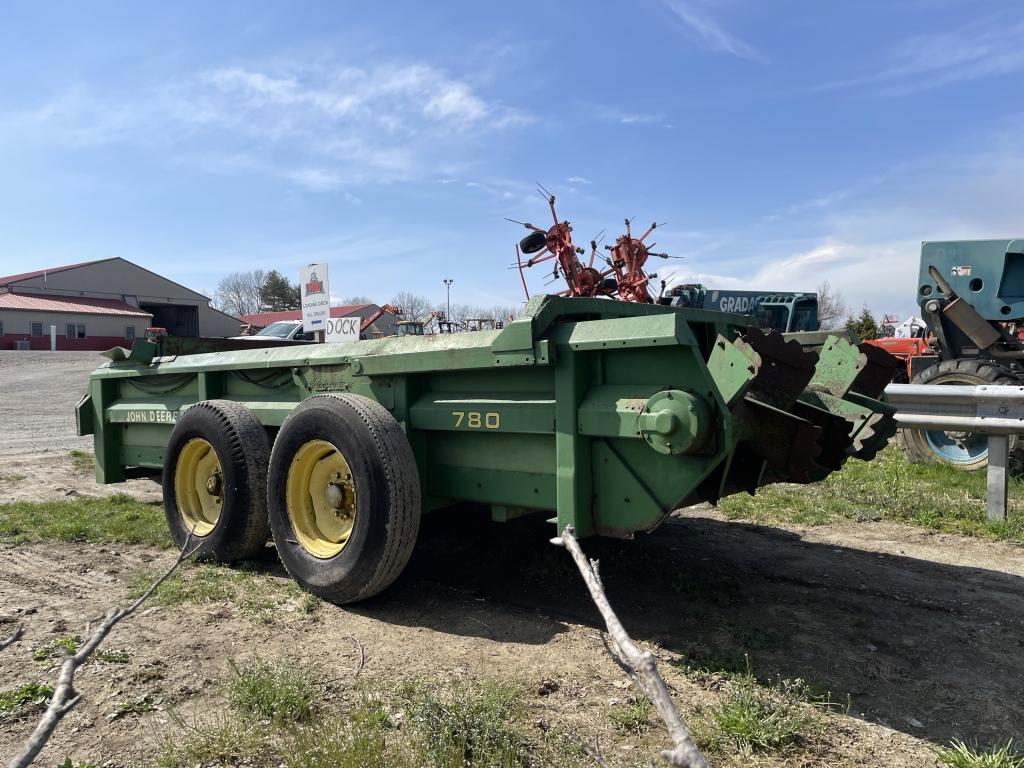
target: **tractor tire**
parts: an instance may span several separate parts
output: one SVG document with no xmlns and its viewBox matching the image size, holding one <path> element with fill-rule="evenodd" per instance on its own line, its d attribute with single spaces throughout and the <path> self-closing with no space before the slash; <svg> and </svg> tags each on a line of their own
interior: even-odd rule
<svg viewBox="0 0 1024 768">
<path fill-rule="evenodd" d="M 199 546 L 195 554 L 201 559 L 229 562 L 255 557 L 264 549 L 270 537 L 266 498 L 266 481 L 271 443 L 263 426 L 247 408 L 235 401 L 207 400 L 188 408 L 180 417 L 171 434 L 163 467 L 164 509 L 173 541 L 180 550 L 192 536 L 190 547 Z"/>
<path fill-rule="evenodd" d="M 280 558 L 289 574 L 306 590 L 332 603 L 343 604 L 366 599 L 384 590 L 400 575 L 411 555 L 417 538 L 421 509 L 420 480 L 412 450 L 401 426 L 385 408 L 368 398 L 350 394 L 312 396 L 299 404 L 284 422 L 276 438 L 270 460 L 268 498 L 271 530 Z"/>
<path fill-rule="evenodd" d="M 546 245 L 546 233 L 534 231 L 520 240 L 520 250 L 526 254 L 531 254 L 542 250 Z"/>
<path fill-rule="evenodd" d="M 933 430 L 901 429 L 898 434 L 898 441 L 905 454 L 908 463 L 943 463 L 965 471 L 986 469 L 988 462 L 987 436 L 982 434 Z M 918 373 L 910 383 L 917 384 L 954 385 L 976 386 L 981 385 L 1020 385 L 1019 381 L 1008 368 L 990 361 L 974 359 L 945 360 Z M 1010 436 L 1010 466 L 1020 465 L 1020 457 L 1017 453 L 1018 436 Z"/>
</svg>

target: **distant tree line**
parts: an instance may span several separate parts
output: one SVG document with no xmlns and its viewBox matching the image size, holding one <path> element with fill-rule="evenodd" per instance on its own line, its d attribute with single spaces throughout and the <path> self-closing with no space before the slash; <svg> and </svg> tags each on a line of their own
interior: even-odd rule
<svg viewBox="0 0 1024 768">
<path fill-rule="evenodd" d="M 301 288 L 278 271 L 251 270 L 229 274 L 219 281 L 212 302 L 213 306 L 236 317 L 263 312 L 301 309 Z M 441 319 L 447 319 L 457 327 L 467 327 L 470 320 L 483 320 L 487 323 L 498 321 L 507 322 L 519 314 L 520 307 L 513 304 L 486 306 L 459 303 L 451 305 L 451 317 L 446 318 L 447 302 L 436 302 L 423 295 L 403 291 L 394 295 L 389 303 L 402 311 L 402 319 L 426 321 L 426 332 L 437 332 Z M 340 305 L 376 304 L 382 303 L 364 295 L 352 295 L 341 298 Z"/>
<path fill-rule="evenodd" d="M 227 313 L 238 317 L 259 312 L 292 310 L 301 308 L 300 288 L 297 283 L 293 283 L 277 270 L 266 272 L 262 270 L 253 270 L 246 272 L 236 272 L 226 276 L 219 281 L 212 302 L 215 307 Z"/>
<path fill-rule="evenodd" d="M 301 309 L 300 287 L 278 271 L 253 270 L 246 272 L 236 272 L 226 276 L 218 284 L 213 301 L 215 307 L 235 316 L 271 311 L 283 311 Z M 405 291 L 394 294 L 389 303 L 402 311 L 402 319 L 424 321 L 426 333 L 437 332 L 441 320 L 446 320 L 456 328 L 467 328 L 479 319 L 486 324 L 498 322 L 506 323 L 518 316 L 522 306 L 513 304 L 500 304 L 487 306 L 462 303 L 451 304 L 449 316 L 447 302 L 437 302 L 423 295 Z M 817 288 L 819 325 L 823 329 L 849 328 L 863 341 L 879 337 L 880 329 L 869 308 L 865 306 L 857 317 L 849 313 L 843 295 L 826 280 Z M 364 295 L 351 295 L 343 298 L 340 303 L 344 305 L 374 304 L 379 303 Z"/>
</svg>

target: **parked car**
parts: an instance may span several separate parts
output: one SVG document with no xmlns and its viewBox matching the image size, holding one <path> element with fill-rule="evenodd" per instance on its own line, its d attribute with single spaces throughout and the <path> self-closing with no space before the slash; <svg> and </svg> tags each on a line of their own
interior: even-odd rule
<svg viewBox="0 0 1024 768">
<path fill-rule="evenodd" d="M 311 342 L 315 341 L 315 333 L 304 331 L 301 321 L 277 321 L 267 326 L 255 334 L 232 337 L 233 339 L 262 342 L 285 341 L 298 341 Z"/>
</svg>

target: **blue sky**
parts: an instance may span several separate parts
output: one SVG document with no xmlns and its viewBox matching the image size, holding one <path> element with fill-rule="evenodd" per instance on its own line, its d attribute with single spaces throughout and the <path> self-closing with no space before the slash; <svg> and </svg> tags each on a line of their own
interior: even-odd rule
<svg viewBox="0 0 1024 768">
<path fill-rule="evenodd" d="M 1024 5 L 1017 1 L 643 0 L 636 2 L 399 3 L 291 2 L 63 3 L 0 1 L 0 274 L 108 256 L 124 257 L 201 290 L 211 291 L 225 272 L 273 267 L 292 275 L 308 261 L 329 261 L 334 295 L 366 294 L 382 302 L 404 289 L 443 299 L 442 277 L 453 276 L 452 300 L 490 305 L 521 300 L 512 245 L 524 232 L 503 218 L 545 222 L 545 204 L 533 189 L 538 180 L 559 196 L 559 211 L 584 243 L 601 229 L 617 235 L 625 216 L 668 222 L 656 241 L 679 259 L 661 273 L 717 287 L 811 290 L 829 278 L 855 309 L 865 302 L 878 312 L 911 312 L 920 240 L 1022 236 Z"/>
</svg>

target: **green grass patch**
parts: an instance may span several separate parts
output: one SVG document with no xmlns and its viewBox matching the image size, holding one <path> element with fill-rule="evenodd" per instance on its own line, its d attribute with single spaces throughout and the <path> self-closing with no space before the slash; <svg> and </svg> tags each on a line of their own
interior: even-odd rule
<svg viewBox="0 0 1024 768">
<path fill-rule="evenodd" d="M 255 720 L 220 714 L 188 721 L 172 710 L 169 715 L 173 727 L 160 732 L 154 749 L 151 753 L 147 764 L 156 768 L 179 768 L 183 766 L 213 765 L 218 766 L 277 766 L 281 764 L 281 760 L 275 760 L 273 745 L 276 738 L 276 732 Z"/>
<path fill-rule="evenodd" d="M 65 654 L 72 655 L 77 652 L 82 642 L 82 637 L 78 635 L 70 635 L 52 640 L 34 649 L 32 657 L 35 661 L 50 661 L 63 659 Z M 128 651 L 121 649 L 108 649 L 98 648 L 90 655 L 89 660 L 107 663 L 120 664 L 128 663 L 130 659 Z"/>
<path fill-rule="evenodd" d="M 625 734 L 642 735 L 647 729 L 649 725 L 649 719 L 653 711 L 653 704 L 646 697 L 634 697 L 630 703 L 624 706 L 617 707 L 610 712 L 608 716 L 613 727 L 619 732 Z"/>
<path fill-rule="evenodd" d="M 321 688 L 311 671 L 291 661 L 269 662 L 259 658 L 255 658 L 241 666 L 229 659 L 230 676 L 227 685 L 227 696 L 231 706 L 241 714 L 248 715 L 278 723 L 295 723 L 308 722 L 313 718 L 315 707 Z"/>
<path fill-rule="evenodd" d="M 93 453 L 88 451 L 75 450 L 71 450 L 69 454 L 71 459 L 72 466 L 75 471 L 84 473 L 94 471 L 95 467 L 95 457 Z"/>
<path fill-rule="evenodd" d="M 322 606 L 322 601 L 317 596 L 307 592 L 302 598 L 299 608 L 302 613 L 311 616 L 317 614 Z"/>
<path fill-rule="evenodd" d="M 78 648 L 82 641 L 81 637 L 77 635 L 71 635 L 59 638 L 48 642 L 34 649 L 32 657 L 35 661 L 46 661 L 59 659 L 63 658 L 65 654 L 71 655 L 77 652 Z"/>
<path fill-rule="evenodd" d="M 384 768 L 390 765 L 401 765 L 396 759 L 389 759 L 386 734 L 393 726 L 386 712 L 379 703 L 365 700 L 349 713 L 348 717 L 334 717 L 319 723 L 317 727 L 298 729 L 292 733 L 286 741 L 286 750 L 290 756 L 287 763 L 288 768 Z"/>
<path fill-rule="evenodd" d="M 410 683 L 400 689 L 404 710 L 414 732 L 411 740 L 424 765 L 454 768 L 468 764 L 486 766 L 515 766 L 528 764 L 531 750 L 521 724 L 525 710 L 519 687 L 507 683 L 489 681 L 480 683 L 459 683 L 447 688 L 421 683 Z"/>
<path fill-rule="evenodd" d="M 773 751 L 792 744 L 810 735 L 819 725 L 819 713 L 815 707 L 816 702 L 808 687 L 800 680 L 784 680 L 772 685 L 761 685 L 752 677 L 748 676 L 734 681 L 723 699 L 710 710 L 710 721 L 714 728 L 711 738 L 705 736 L 701 739 L 713 750 L 727 743 L 735 748 L 759 751 Z"/>
<path fill-rule="evenodd" d="M 1024 754 L 1013 749 L 1012 740 L 1000 747 L 983 750 L 970 746 L 956 739 L 949 747 L 937 751 L 937 759 L 940 765 L 950 766 L 952 768 L 1024 768 Z"/>
<path fill-rule="evenodd" d="M 737 494 L 722 500 L 718 506 L 728 518 L 769 524 L 781 521 L 805 525 L 820 525 L 840 520 L 871 521 L 886 520 L 917 525 L 936 530 L 1006 540 L 1024 545 L 1024 478 L 1011 478 L 1009 482 L 1009 512 L 1005 521 L 987 521 L 985 509 L 985 472 L 964 472 L 939 464 L 907 464 L 900 449 L 892 444 L 869 463 L 851 458 L 841 471 L 833 473 L 824 482 L 807 485 L 779 484 L 763 488 L 754 496 Z"/>
<path fill-rule="evenodd" d="M 310 690 L 319 690 L 321 684 L 309 674 L 283 662 L 255 662 L 232 670 L 227 684 L 232 707 L 230 714 L 215 714 L 188 722 L 175 712 L 170 712 L 171 726 L 158 733 L 156 748 L 149 752 L 148 765 L 158 768 L 185 765 L 244 765 L 254 768 L 462 768 L 582 768 L 593 764 L 579 747 L 579 740 L 555 729 L 541 730 L 528 726 L 522 686 L 494 681 L 443 683 L 419 679 L 397 684 L 367 682 L 332 699 L 333 705 L 313 707 L 306 697 Z"/>
<path fill-rule="evenodd" d="M 50 685 L 44 683 L 34 682 L 25 684 L 13 689 L 0 691 L 0 722 L 36 711 L 42 710 L 47 704 L 54 691 Z"/>
<path fill-rule="evenodd" d="M 153 711 L 157 710 L 160 700 L 153 695 L 149 694 L 133 700 L 120 702 L 116 703 L 113 710 L 107 715 L 107 719 L 111 721 L 117 720 L 129 716 L 140 716 Z"/>
<path fill-rule="evenodd" d="M 151 596 L 150 602 L 167 606 L 224 602 L 231 603 L 244 615 L 259 623 L 271 625 L 291 603 L 304 613 L 302 605 L 305 595 L 293 581 L 275 578 L 262 571 L 259 563 L 242 562 L 229 567 L 205 563 L 182 564 Z M 163 571 L 142 571 L 132 578 L 130 596 L 134 598 L 140 596 Z"/>
<path fill-rule="evenodd" d="M 7 484 L 14 484 L 25 479 L 26 476 L 18 473 L 0 473 L 0 485 Z"/>
<path fill-rule="evenodd" d="M 142 544 L 157 547 L 168 547 L 172 545 L 162 507 L 141 502 L 125 494 L 118 494 L 105 498 L 73 498 L 57 501 L 37 502 L 23 501 L 0 504 L 0 542 L 13 544 L 42 541 L 84 541 L 98 543 Z"/>
<path fill-rule="evenodd" d="M 680 661 L 675 664 L 676 671 L 696 681 L 704 680 L 716 676 L 727 679 L 736 679 L 746 676 L 750 676 L 750 661 L 747 653 L 739 648 L 733 647 L 725 650 L 707 649 L 695 649 L 682 655 Z"/>
</svg>

